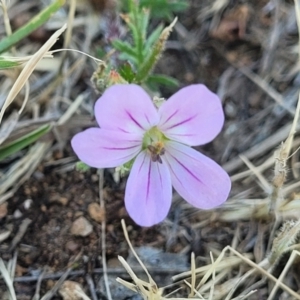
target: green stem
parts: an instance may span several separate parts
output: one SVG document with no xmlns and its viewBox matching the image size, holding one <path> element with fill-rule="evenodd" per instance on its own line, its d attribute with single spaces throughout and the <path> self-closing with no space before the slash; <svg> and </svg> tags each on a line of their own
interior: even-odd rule
<svg viewBox="0 0 300 300">
<path fill-rule="evenodd" d="M 0 53 L 3 53 L 25 37 L 32 33 L 34 31 L 47 21 L 58 9 L 64 5 L 65 1 L 66 0 L 57 0 L 52 4 L 50 5 L 42 11 L 27 23 L 12 34 L 11 35 L 4 38 L 0 41 Z"/>
</svg>

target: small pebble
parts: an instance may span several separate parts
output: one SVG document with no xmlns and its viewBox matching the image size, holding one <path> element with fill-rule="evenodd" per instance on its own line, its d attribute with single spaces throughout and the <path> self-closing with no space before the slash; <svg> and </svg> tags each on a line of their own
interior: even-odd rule
<svg viewBox="0 0 300 300">
<path fill-rule="evenodd" d="M 92 233 L 93 229 L 93 227 L 90 223 L 85 217 L 82 216 L 80 217 L 74 221 L 71 227 L 71 234 L 78 236 L 82 236 L 83 237 L 87 236 Z"/>
<path fill-rule="evenodd" d="M 16 220 L 17 219 L 21 218 L 23 214 L 22 213 L 19 209 L 16 209 L 13 214 L 13 216 Z"/>
<path fill-rule="evenodd" d="M 42 212 L 46 212 L 47 211 L 47 207 L 45 205 L 41 205 L 40 209 L 41 209 Z"/>
<path fill-rule="evenodd" d="M 4 218 L 6 216 L 8 211 L 7 210 L 7 202 L 4 203 L 0 205 L 0 219 Z"/>
<path fill-rule="evenodd" d="M 26 199 L 23 204 L 24 208 L 27 210 L 32 206 L 33 202 L 33 200 L 31 199 Z"/>
<path fill-rule="evenodd" d="M 68 198 L 64 197 L 60 197 L 58 201 L 60 203 L 65 206 L 68 204 L 69 200 Z"/>
<path fill-rule="evenodd" d="M 98 182 L 99 178 L 97 174 L 93 174 L 91 177 L 92 182 Z"/>
<path fill-rule="evenodd" d="M 75 241 L 71 240 L 67 242 L 65 246 L 67 251 L 68 250 L 71 252 L 75 252 L 79 247 L 79 246 Z"/>
<path fill-rule="evenodd" d="M 33 174 L 33 177 L 38 180 L 40 180 L 44 178 L 45 178 L 45 177 L 44 173 L 41 172 L 37 170 L 37 172 L 36 170 Z"/>
<path fill-rule="evenodd" d="M 65 197 L 61 197 L 59 193 L 54 193 L 50 195 L 49 200 L 50 202 L 55 203 L 53 202 L 61 204 L 64 206 L 66 206 L 67 205 L 69 200 L 67 200 L 69 199 Z"/>
<path fill-rule="evenodd" d="M 102 208 L 101 208 L 99 204 L 94 202 L 94 203 L 89 204 L 88 208 L 88 212 L 91 218 L 97 222 L 100 223 L 104 221 L 105 219 L 105 210 Z"/>
</svg>

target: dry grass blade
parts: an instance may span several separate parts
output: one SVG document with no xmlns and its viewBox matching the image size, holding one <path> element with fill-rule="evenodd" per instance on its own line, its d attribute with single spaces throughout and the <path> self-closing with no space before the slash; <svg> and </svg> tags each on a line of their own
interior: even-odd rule
<svg viewBox="0 0 300 300">
<path fill-rule="evenodd" d="M 272 275 L 270 270 L 266 270 L 270 265 L 268 259 L 265 259 L 258 264 L 254 262 L 245 255 L 241 254 L 230 246 L 226 246 L 216 260 L 211 257 L 212 263 L 210 265 L 196 269 L 192 258 L 192 266 L 191 271 L 173 277 L 173 279 L 177 280 L 188 275 L 192 276 L 191 283 L 184 281 L 191 290 L 190 294 L 188 298 L 167 298 L 170 299 L 185 299 L 192 298 L 214 300 L 219 299 L 234 300 L 245 299 L 256 292 L 254 286 L 259 286 L 259 283 L 264 283 L 267 278 L 275 283 L 275 285 L 272 292 L 267 300 L 272 300 L 277 288 L 279 287 L 296 299 L 300 299 L 300 295 L 299 295 L 285 284 L 282 281 L 292 264 L 296 256 L 300 255 L 299 251 L 293 251 L 293 252 L 286 266 L 278 279 Z M 134 282 L 132 283 L 119 278 L 116 280 L 130 289 L 141 294 L 144 299 L 151 300 L 166 299 L 166 297 L 162 296 L 163 289 L 159 289 L 155 286 L 138 278 L 126 261 L 121 257 L 118 258 Z M 238 265 L 236 264 L 232 264 L 232 259 L 239 261 L 239 263 L 244 262 L 252 268 L 243 275 L 239 274 L 235 277 L 223 282 L 233 267 Z M 246 290 L 242 291 L 240 295 L 236 295 L 233 299 L 232 297 L 236 291 L 246 285 L 251 276 L 257 276 L 256 273 L 261 273 L 263 277 L 263 281 L 258 281 Z M 197 287 L 195 287 L 195 282 L 197 276 L 203 276 Z M 215 289 L 216 283 L 221 281 L 222 288 Z M 225 257 L 226 252 L 231 252 L 234 256 Z M 202 297 L 202 294 L 209 289 L 210 290 L 206 297 Z M 124 222 L 122 220 L 122 224 L 126 230 Z M 224 290 L 227 294 L 227 296 L 224 295 Z M 215 275 L 219 272 L 221 273 L 217 276 Z M 219 294 L 221 290 L 223 294 Z M 227 288 L 224 288 L 226 284 Z"/>
<path fill-rule="evenodd" d="M 81 290 L 82 291 L 78 291 L 76 290 L 75 292 L 77 296 L 81 297 L 83 300 L 92 300 Z"/>
<path fill-rule="evenodd" d="M 258 166 L 254 166 L 255 169 L 260 173 L 264 172 L 265 170 L 271 167 L 274 163 L 274 155 L 272 155 L 260 165 Z M 254 173 L 253 172 L 250 168 L 250 170 L 244 171 L 231 176 L 231 181 L 234 182 L 250 176 Z M 243 155 L 239 155 L 242 160 L 241 156 L 245 157 Z M 249 161 L 247 158 L 246 159 Z"/>
<path fill-rule="evenodd" d="M 0 129 L 0 145 L 8 138 L 14 129 L 18 122 L 19 116 L 20 115 L 16 112 L 18 111 L 15 111 L 11 113 L 11 114 L 3 124 Z"/>
<path fill-rule="evenodd" d="M 1 110 L 0 115 L 0 124 L 1 122 L 4 114 L 8 106 L 10 105 L 17 95 L 19 93 L 26 83 L 30 75 L 31 75 L 39 61 L 43 58 L 48 51 L 55 43 L 60 35 L 65 31 L 66 27 L 66 25 L 64 25 L 64 26 L 55 32 L 49 39 L 31 58 L 26 64 L 10 91 Z M 22 108 L 25 106 L 26 102 L 24 102 Z M 19 113 L 23 112 L 21 110 Z"/>
<path fill-rule="evenodd" d="M 279 283 L 282 283 L 282 281 L 287 274 L 288 271 L 292 265 L 296 257 L 296 256 L 300 256 L 300 252 L 295 250 L 293 250 L 293 251 L 281 274 L 278 279 L 278 280 L 272 290 L 267 300 L 272 300 L 274 297 L 279 287 Z"/>
<path fill-rule="evenodd" d="M 17 245 L 23 237 L 27 230 L 29 226 L 32 222 L 33 221 L 28 218 L 27 218 L 23 220 L 19 228 L 17 233 L 14 237 L 11 243 L 9 250 L 10 251 L 14 250 Z"/>
<path fill-rule="evenodd" d="M 50 291 L 49 291 L 40 299 L 43 300 L 50 300 L 59 289 L 65 281 L 72 269 L 70 267 L 61 277 L 55 284 Z"/>
<path fill-rule="evenodd" d="M 240 157 L 251 171 L 254 173 L 260 182 L 263 189 L 266 193 L 269 193 L 271 190 L 270 184 L 268 182 L 258 169 L 245 157 L 246 156 L 240 155 Z"/>
<path fill-rule="evenodd" d="M 252 294 L 256 293 L 256 290 L 252 290 L 254 291 L 251 291 L 245 295 L 236 297 L 236 298 L 231 299 L 233 300 L 241 300 L 248 299 Z"/>
<path fill-rule="evenodd" d="M 269 279 L 275 283 L 275 286 L 273 290 L 275 290 L 279 287 L 285 291 L 289 294 L 295 299 L 300 299 L 300 295 L 294 291 L 282 282 L 283 277 L 287 274 L 287 272 L 290 267 L 296 256 L 300 254 L 298 251 L 293 251 L 287 265 L 278 279 L 273 276 L 267 268 L 269 264 L 267 259 L 265 259 L 259 264 L 254 263 L 252 260 L 248 259 L 245 255 L 241 254 L 230 246 L 226 246 L 223 250 L 219 256 L 214 262 L 212 258 L 212 264 L 206 267 L 206 271 L 200 282 L 197 287 L 197 291 L 201 293 L 205 292 L 210 286 L 211 291 L 208 295 L 209 299 L 222 299 L 226 298 L 226 300 L 235 299 L 245 299 L 247 295 L 252 295 L 255 291 L 254 289 L 248 292 L 246 290 L 239 295 L 234 298 L 231 297 L 238 289 L 243 288 L 243 285 L 246 285 L 249 278 L 255 274 L 260 273 L 265 277 L 262 279 Z M 222 288 L 218 286 L 218 293 L 214 294 L 212 292 L 216 282 L 220 279 L 214 276 L 214 273 L 220 269 L 219 266 L 222 263 L 223 259 L 227 259 L 230 257 L 225 257 L 226 252 L 231 252 L 235 257 L 240 259 L 252 268 L 242 276 L 238 274 L 237 276 L 224 282 L 225 276 L 222 280 Z M 233 267 L 230 263 L 226 263 L 228 264 L 222 266 L 222 270 L 226 268 L 228 269 L 223 271 L 228 275 Z M 220 290 L 224 292 L 225 284 L 227 286 L 226 290 L 230 291 L 225 298 L 225 294 L 220 294 Z M 182 277 L 182 274 L 175 276 L 176 279 Z M 200 275 L 196 268 L 197 276 Z M 272 300 L 271 295 L 268 300 Z M 206 286 L 203 285 L 206 281 Z"/>
<path fill-rule="evenodd" d="M 201 219 L 216 219 L 220 221 L 231 222 L 255 220 L 270 220 L 270 201 L 269 197 L 264 199 L 258 198 L 251 199 L 238 197 L 239 198 L 230 199 L 219 208 L 212 211 L 200 211 L 197 213 Z M 293 199 L 287 199 L 280 203 L 277 209 L 276 213 L 280 216 L 280 220 L 299 219 L 300 200 L 298 195 Z M 296 184 L 293 184 L 289 187 L 289 190 L 284 189 L 283 194 L 286 194 L 286 192 L 293 192 L 296 185 L 299 187 L 299 181 L 297 181 Z"/>
<path fill-rule="evenodd" d="M 86 99 L 89 94 L 89 93 L 86 92 L 79 95 L 78 96 L 72 103 L 68 108 L 65 113 L 61 116 L 57 123 L 58 126 L 65 124 L 72 116 L 80 106 L 85 99 Z"/>
<path fill-rule="evenodd" d="M 19 57 L 11 56 L 1 55 L 1 58 L 5 60 L 16 62 L 17 62 L 21 64 L 28 62 L 34 55 L 31 55 Z M 48 51 L 44 54 L 43 58 L 53 58 L 53 57 L 52 51 Z"/>
<path fill-rule="evenodd" d="M 194 297 L 195 288 L 196 282 L 196 271 L 195 260 L 195 256 L 193 252 L 191 255 L 191 291 L 189 295 L 190 298 Z"/>
<path fill-rule="evenodd" d="M 112 300 L 112 298 L 108 279 L 107 272 L 106 251 L 106 222 L 105 218 L 104 218 L 101 223 L 101 234 L 102 254 L 103 275 L 104 278 L 106 291 L 108 300 Z M 104 212 L 105 212 L 105 203 L 103 195 L 104 174 L 103 169 L 99 169 L 98 171 L 99 179 L 99 197 L 100 205 Z"/>
<path fill-rule="evenodd" d="M 150 283 L 154 288 L 154 285 L 157 289 L 156 284 L 149 273 L 147 269 L 136 253 L 130 241 L 127 230 L 126 229 L 126 225 L 124 220 L 122 219 L 121 221 L 124 234 L 127 242 L 133 254 L 136 258 L 139 263 L 142 267 L 147 275 Z"/>
<path fill-rule="evenodd" d="M 133 271 L 129 265 L 124 259 L 123 257 L 119 256 L 118 258 L 121 263 L 131 277 L 134 283 L 135 284 L 126 281 L 120 278 L 115 279 L 117 280 L 117 281 L 133 291 L 140 293 L 142 297 L 146 300 L 158 300 L 162 298 L 161 296 L 162 296 L 163 289 L 161 289 L 157 288 L 156 284 L 154 282 L 154 285 L 150 283 L 144 281 L 138 278 Z M 144 264 L 143 267 L 144 269 Z"/>
<path fill-rule="evenodd" d="M 10 168 L 6 174 L 1 178 L 0 183 L 0 204 L 4 202 L 9 198 L 14 195 L 14 193 L 20 186 L 22 184 L 29 178 L 43 158 L 46 152 L 48 151 L 51 144 L 51 141 L 46 143 L 39 142 L 32 146 L 27 154 L 14 164 Z M 9 188 L 13 189 L 4 194 Z"/>
<path fill-rule="evenodd" d="M 8 288 L 10 295 L 10 300 L 17 300 L 13 285 L 13 282 L 8 270 L 5 265 L 2 259 L 0 257 L 0 271 L 3 278 Z"/>
<path fill-rule="evenodd" d="M 260 143 L 256 145 L 241 154 L 249 159 L 252 159 L 258 156 L 260 156 L 264 154 L 269 150 L 273 148 L 278 146 L 289 134 L 291 130 L 292 123 L 290 122 L 279 129 L 272 135 L 268 137 Z M 243 165 L 243 161 L 238 157 L 236 157 L 224 164 L 223 167 L 227 172 L 232 172 Z M 300 130 L 300 124 L 297 124 L 296 130 Z"/>
<path fill-rule="evenodd" d="M 270 240 L 274 240 L 273 239 L 274 234 L 281 216 L 278 213 L 278 209 L 284 200 L 283 190 L 283 186 L 286 179 L 287 173 L 287 160 L 289 159 L 289 155 L 291 151 L 294 139 L 294 136 L 297 130 L 297 126 L 299 118 L 300 112 L 300 95 L 299 93 L 297 105 L 291 128 L 289 134 L 287 138 L 278 151 L 275 151 L 278 153 L 278 157 L 276 157 L 275 164 L 274 177 L 272 183 L 272 191 L 270 195 L 270 214 L 275 213 L 276 221 L 273 226 L 273 228 L 270 234 Z M 297 0 L 296 3 L 296 11 L 298 27 L 298 32 L 300 32 L 299 21 L 300 23 L 300 14 L 299 7 L 297 7 Z M 299 60 L 300 58 L 300 43 L 299 45 Z"/>
<path fill-rule="evenodd" d="M 258 75 L 254 73 L 249 69 L 244 67 L 245 68 L 239 68 L 240 71 L 257 85 L 264 91 L 282 107 L 288 111 L 293 117 L 295 113 L 290 107 L 288 107 L 284 101 L 283 97 L 270 85 L 263 78 Z"/>
<path fill-rule="evenodd" d="M 261 66 L 261 73 L 266 76 L 269 71 L 270 73 L 271 66 L 274 59 L 280 38 L 280 2 L 282 1 L 276 0 L 273 4 L 275 8 L 273 9 L 275 10 L 274 17 L 274 23 L 273 28 L 271 31 L 268 44 L 263 54 Z"/>
<path fill-rule="evenodd" d="M 230 1 L 228 0 L 217 0 L 212 3 L 212 4 L 209 8 L 203 9 L 203 11 L 200 16 L 200 18 L 205 18 L 209 17 L 213 15 L 221 14 L 226 8 L 229 5 Z"/>
<path fill-rule="evenodd" d="M 297 299 L 300 299 L 300 295 L 287 286 L 281 282 L 275 277 L 262 267 L 263 264 L 266 264 L 266 261 L 261 262 L 260 265 L 257 264 L 250 260 L 246 258 L 241 254 L 237 251 L 229 246 L 227 246 L 223 251 L 223 253 L 225 253 L 224 250 L 228 250 L 232 252 L 236 255 L 241 258 L 256 271 L 260 272 L 263 275 L 274 282 L 284 290 Z M 242 283 L 242 279 L 239 283 L 240 284 Z"/>
<path fill-rule="evenodd" d="M 126 240 L 133 254 L 147 275 L 150 282 L 146 282 L 138 278 L 135 274 L 132 269 L 122 256 L 118 256 L 119 260 L 133 280 L 134 284 L 126 281 L 120 278 L 117 278 L 117 281 L 133 291 L 140 293 L 143 298 L 148 300 L 158 300 L 162 298 L 163 289 L 158 288 L 156 284 L 149 273 L 147 269 L 136 253 L 129 239 L 128 234 L 124 220 L 121 221 Z"/>
<path fill-rule="evenodd" d="M 229 266 L 234 267 L 240 265 L 243 260 L 237 257 L 231 256 L 230 257 L 226 257 L 221 261 L 218 264 L 214 263 L 216 264 L 215 269 L 216 273 L 217 273 L 223 270 L 226 266 L 231 265 Z M 209 265 L 203 266 L 195 269 L 196 275 L 200 276 L 204 276 L 211 268 L 212 266 L 211 264 Z M 187 271 L 172 277 L 173 281 L 177 281 L 181 279 L 186 278 L 192 275 L 192 273 L 191 271 Z M 250 258 L 251 258 L 251 256 L 247 256 Z"/>
<path fill-rule="evenodd" d="M 63 48 L 67 48 L 70 44 L 72 36 L 72 33 L 75 13 L 76 11 L 77 1 L 75 0 L 71 0 L 70 2 L 70 6 L 68 20 L 68 27 L 66 32 L 64 41 Z M 63 62 L 66 56 L 66 52 L 64 52 L 61 58 L 61 67 L 63 66 Z"/>
</svg>

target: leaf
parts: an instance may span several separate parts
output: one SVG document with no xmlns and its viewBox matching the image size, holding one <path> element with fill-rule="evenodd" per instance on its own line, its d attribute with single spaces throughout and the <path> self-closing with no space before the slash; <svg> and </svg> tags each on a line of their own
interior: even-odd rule
<svg viewBox="0 0 300 300">
<path fill-rule="evenodd" d="M 145 53 L 148 53 L 153 44 L 158 40 L 161 33 L 163 29 L 163 26 L 161 25 L 159 25 L 150 35 L 147 39 L 144 49 Z"/>
<path fill-rule="evenodd" d="M 128 43 L 117 39 L 113 41 L 112 44 L 115 49 L 123 53 L 125 53 L 131 56 L 136 57 L 137 55 L 135 49 Z"/>
<path fill-rule="evenodd" d="M 144 40 L 142 35 L 141 28 L 139 28 L 138 20 L 137 19 L 133 21 L 136 23 L 129 23 L 127 24 L 129 27 L 132 33 L 132 36 L 134 41 L 134 45 L 136 49 L 136 58 L 138 62 L 138 63 L 142 63 L 143 59 L 143 50 Z"/>
<path fill-rule="evenodd" d="M 82 161 L 78 161 L 75 166 L 75 169 L 78 171 L 83 173 L 88 171 L 90 168 L 90 166 L 89 166 L 83 162 Z"/>
<path fill-rule="evenodd" d="M 147 80 L 147 83 L 151 84 L 156 83 L 154 84 L 159 84 L 164 85 L 168 87 L 178 87 L 179 85 L 179 81 L 176 79 L 166 75 L 158 74 L 154 74 L 156 75 L 150 75 Z"/>
<path fill-rule="evenodd" d="M 134 65 L 138 65 L 138 63 L 137 58 L 129 55 L 125 53 L 121 53 L 119 56 L 119 59 L 125 61 L 129 61 Z"/>
<path fill-rule="evenodd" d="M 184 0 L 140 0 L 138 6 L 150 9 L 150 14 L 152 18 L 163 19 L 168 20 L 168 22 L 172 16 L 173 19 L 173 14 L 177 12 L 182 12 L 187 9 L 189 5 L 188 1 Z M 122 0 L 121 2 L 120 0 L 121 10 L 123 11 L 130 12 L 131 8 L 129 2 L 131 2 L 131 0 Z"/>
<path fill-rule="evenodd" d="M 139 6 L 136 2 L 136 1 L 133 0 L 129 0 L 129 11 L 133 13 L 132 14 L 135 20 L 137 18 L 139 11 Z"/>
<path fill-rule="evenodd" d="M 183 1 L 177 1 L 179 2 L 171 3 L 169 4 L 170 10 L 173 12 L 181 12 L 185 10 L 189 7 L 189 4 L 187 2 Z"/>
<path fill-rule="evenodd" d="M 38 140 L 39 138 L 51 130 L 51 125 L 47 124 L 48 125 L 44 125 L 33 131 L 16 140 L 11 142 L 8 144 L 4 146 L 0 147 L 0 161 L 24 148 Z"/>
<path fill-rule="evenodd" d="M 22 64 L 19 62 L 12 61 L 0 59 L 0 69 L 6 69 L 16 67 Z"/>
<path fill-rule="evenodd" d="M 30 34 L 38 28 L 43 24 L 60 8 L 64 5 L 65 1 L 66 0 L 56 0 L 50 5 L 33 18 L 26 24 L 10 35 L 0 40 L 0 53 L 3 53 L 17 43 Z"/>
<path fill-rule="evenodd" d="M 187 9 L 189 5 L 187 0 L 140 0 L 140 6 L 149 8 L 151 11 L 151 16 L 155 18 L 162 19 L 170 20 L 173 18 L 173 14 L 176 12 L 181 12 Z"/>
<path fill-rule="evenodd" d="M 132 67 L 129 62 L 127 62 L 123 64 L 119 70 L 120 75 L 127 81 L 130 83 L 134 81 L 135 75 L 136 75 L 132 68 Z"/>
<path fill-rule="evenodd" d="M 148 29 L 150 13 L 149 10 L 144 10 L 146 9 L 142 10 L 139 17 L 140 21 L 139 24 L 138 24 L 141 29 L 141 34 L 143 38 L 143 40 L 145 40 L 147 35 L 147 29 Z"/>
</svg>

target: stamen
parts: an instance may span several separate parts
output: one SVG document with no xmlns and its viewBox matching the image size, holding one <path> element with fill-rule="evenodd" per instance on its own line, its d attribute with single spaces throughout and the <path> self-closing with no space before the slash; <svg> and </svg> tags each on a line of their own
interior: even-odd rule
<svg viewBox="0 0 300 300">
<path fill-rule="evenodd" d="M 160 156 L 164 154 L 165 153 L 165 149 L 163 147 L 163 143 L 159 142 L 156 143 L 148 146 L 147 148 L 150 153 L 151 159 L 153 162 L 157 162 L 162 163 L 162 160 Z"/>
</svg>

